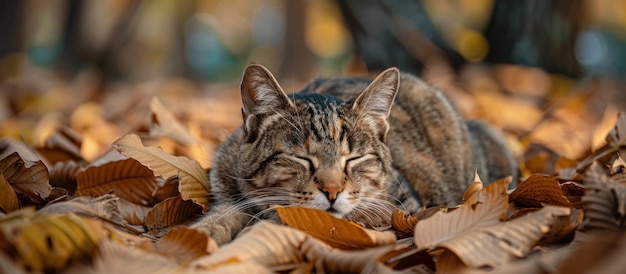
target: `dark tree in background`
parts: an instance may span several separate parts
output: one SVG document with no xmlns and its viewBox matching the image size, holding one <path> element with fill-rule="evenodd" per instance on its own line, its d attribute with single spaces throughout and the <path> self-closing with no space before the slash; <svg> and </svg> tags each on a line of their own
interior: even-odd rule
<svg viewBox="0 0 626 274">
<path fill-rule="evenodd" d="M 437 32 L 428 17 L 425 9 L 420 1 L 382 0 L 339 0 L 339 4 L 345 19 L 346 24 L 352 35 L 355 43 L 355 53 L 363 59 L 368 69 L 373 71 L 385 69 L 392 66 L 418 74 L 424 69 L 424 63 L 430 58 L 442 58 L 448 61 L 455 69 L 464 63 L 463 58 L 455 51 L 446 45 L 442 37 Z"/>
<path fill-rule="evenodd" d="M 490 19 L 483 33 L 489 45 L 489 51 L 484 61 L 488 63 L 497 63 L 520 64 L 539 67 L 548 71 L 576 77 L 581 76 L 581 69 L 574 56 L 574 44 L 580 30 L 581 0 L 570 1 L 566 0 L 551 1 L 537 0 L 525 1 L 495 1 Z M 418 74 L 422 71 L 426 62 L 435 55 L 445 59 L 456 69 L 466 62 L 461 55 L 445 42 L 435 29 L 421 1 L 379 0 L 339 0 L 347 24 L 355 42 L 355 52 L 363 59 L 370 70 L 379 70 L 393 65 Z"/>
</svg>

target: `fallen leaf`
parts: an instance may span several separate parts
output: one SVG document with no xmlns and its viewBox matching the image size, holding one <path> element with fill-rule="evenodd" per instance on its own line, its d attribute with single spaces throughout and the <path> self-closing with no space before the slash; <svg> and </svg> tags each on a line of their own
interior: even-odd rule
<svg viewBox="0 0 626 274">
<path fill-rule="evenodd" d="M 485 266 L 495 267 L 513 259 L 525 256 L 540 239 L 548 232 L 550 227 L 557 218 L 561 216 L 568 216 L 570 213 L 570 209 L 565 207 L 547 206 L 538 211 L 527 214 L 510 222 L 502 223 L 497 223 L 489 226 L 477 228 L 473 227 L 467 230 L 462 232 L 457 236 L 436 245 L 437 248 L 445 248 L 453 252 L 466 265 L 473 268 Z"/>
<path fill-rule="evenodd" d="M 41 205 L 50 194 L 51 188 L 48 181 L 48 171 L 45 165 L 40 161 L 33 162 L 23 160 L 17 152 L 15 152 L 0 160 L 0 171 L 18 194 L 22 194 L 27 197 L 30 201 L 36 204 Z"/>
<path fill-rule="evenodd" d="M 363 228 L 352 222 L 342 219 L 337 218 L 326 212 L 318 209 L 305 208 L 301 207 L 277 207 L 276 209 L 282 222 L 288 226 L 302 230 L 332 246 L 338 248 L 350 250 L 390 244 L 396 241 L 394 233 L 387 231 L 377 231 Z"/>
<path fill-rule="evenodd" d="M 183 200 L 189 200 L 201 206 L 204 214 L 208 210 L 209 196 L 209 188 L 206 173 L 197 162 L 185 157 L 178 157 L 167 154 L 155 147 L 144 147 L 140 139 L 137 135 L 131 134 L 118 139 L 113 145 L 117 150 L 129 157 L 135 159 L 152 170 L 156 176 L 161 176 L 165 178 L 176 176 L 180 177 L 179 191 Z"/>
<path fill-rule="evenodd" d="M 153 171 L 132 158 L 110 162 L 97 166 L 91 166 L 81 171 L 77 175 L 77 182 L 76 195 L 81 196 L 87 195 L 90 196 L 99 196 L 113 192 L 118 196 L 134 203 L 141 205 L 153 205 L 153 194 L 157 187 L 156 181 Z"/>
<path fill-rule="evenodd" d="M 196 144 L 198 142 L 179 121 L 175 118 L 173 114 L 165 108 L 158 98 L 153 97 L 150 102 L 150 108 L 152 112 L 150 122 L 150 135 L 155 136 L 168 137 L 184 145 Z"/>
<path fill-rule="evenodd" d="M 237 263 L 227 263 L 232 261 L 241 262 L 252 262 L 267 267 L 271 267 L 283 265 L 299 265 L 309 263 L 314 265 L 316 271 L 325 271 L 333 273 L 360 273 L 371 263 L 376 263 L 375 258 L 379 257 L 395 248 L 395 245 L 391 245 L 355 251 L 346 251 L 332 248 L 318 239 L 296 229 L 281 225 L 274 224 L 266 221 L 261 221 L 255 225 L 247 232 L 231 243 L 220 248 L 209 256 L 201 257 L 189 265 L 197 269 L 218 271 L 220 266 L 233 265 Z"/>
<path fill-rule="evenodd" d="M 582 202 L 585 203 L 584 214 L 585 221 L 582 230 L 612 230 L 623 229 L 626 224 L 626 187 L 616 182 L 612 178 L 608 177 L 603 168 L 594 162 L 591 166 L 585 177 L 585 194 L 582 199 Z"/>
<path fill-rule="evenodd" d="M 0 209 L 6 213 L 14 211 L 20 208 L 20 204 L 17 196 L 15 192 L 4 176 L 4 174 L 0 173 Z"/>
<path fill-rule="evenodd" d="M 157 204 L 150 210 L 147 213 L 144 220 L 145 226 L 149 229 L 158 229 L 168 227 L 182 222 L 187 220 L 192 216 L 199 213 L 199 206 L 193 203 L 182 200 L 179 196 L 169 198 Z"/>
<path fill-rule="evenodd" d="M 64 126 L 58 128 L 47 138 L 42 142 L 43 146 L 37 148 L 37 151 L 51 163 L 56 163 L 62 161 L 77 161 L 81 162 L 84 161 L 80 149 L 82 142 L 82 136 L 68 127 Z"/>
<path fill-rule="evenodd" d="M 76 191 L 77 177 L 78 172 L 84 169 L 82 165 L 74 161 L 68 161 L 66 162 L 56 162 L 49 170 L 49 175 L 50 185 L 54 187 L 60 187 L 65 189 L 73 193 Z"/>
<path fill-rule="evenodd" d="M 508 199 L 507 188 L 512 177 L 508 177 L 492 183 L 473 195 L 458 208 L 451 212 L 447 212 L 439 211 L 429 218 L 418 222 L 416 226 L 414 236 L 415 242 L 418 247 L 432 247 L 444 241 L 468 230 L 489 226 L 498 223 L 506 217 L 506 210 L 508 206 Z"/>
<path fill-rule="evenodd" d="M 101 242 L 92 263 L 86 264 L 74 264 L 63 273 L 82 274 L 124 273 L 173 273 L 181 271 L 181 267 L 176 262 L 158 254 L 149 252 L 139 248 L 135 248 L 114 242 L 110 240 L 106 240 Z"/>
<path fill-rule="evenodd" d="M 113 223 L 118 223 L 122 218 L 119 213 L 116 201 L 118 198 L 110 194 L 105 195 L 94 198 L 85 196 L 81 197 L 77 197 L 68 201 L 51 204 L 37 211 L 42 214 L 60 214 L 71 213 L 82 216 L 94 218 L 95 217 L 105 220 L 111 221 Z"/>
<path fill-rule="evenodd" d="M 139 226 L 144 224 L 144 220 L 146 215 L 153 207 L 142 206 L 119 197 L 116 201 L 117 208 L 120 215 L 131 225 Z"/>
<path fill-rule="evenodd" d="M 416 225 L 418 221 L 416 217 L 412 216 L 409 212 L 398 209 L 395 209 L 392 215 L 391 224 L 394 229 L 400 232 L 405 235 L 410 236 L 414 235 L 414 230 Z"/>
<path fill-rule="evenodd" d="M 463 197 L 463 201 L 464 201 L 468 199 L 473 195 L 479 191 L 483 189 L 483 183 L 479 177 L 477 172 L 476 170 L 475 175 L 473 182 L 469 185 L 464 193 Z"/>
<path fill-rule="evenodd" d="M 64 269 L 69 262 L 91 258 L 95 251 L 98 243 L 105 235 L 101 222 L 80 218 L 72 214 L 64 215 L 35 215 L 25 219 L 0 220 L 0 243 L 8 245 L 1 248 L 5 250 L 14 250 L 9 254 L 15 263 L 25 270 L 36 272 L 50 271 L 54 270 L 58 271 Z"/>
<path fill-rule="evenodd" d="M 210 254 L 218 249 L 217 243 L 205 234 L 194 229 L 183 227 L 179 227 L 171 230 L 157 242 L 155 244 L 156 252 L 166 257 L 172 258 L 180 265 L 184 265 L 200 257 Z"/>
<path fill-rule="evenodd" d="M 552 177 L 538 174 L 534 174 L 524 181 L 510 194 L 509 201 L 514 202 L 519 205 L 531 207 L 540 207 L 544 204 L 548 204 L 569 207 L 574 207 L 563 194 L 558 180 Z"/>
</svg>

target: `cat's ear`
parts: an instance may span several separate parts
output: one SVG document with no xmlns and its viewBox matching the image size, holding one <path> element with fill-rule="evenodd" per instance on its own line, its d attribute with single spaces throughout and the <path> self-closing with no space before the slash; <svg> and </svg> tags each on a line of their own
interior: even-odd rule
<svg viewBox="0 0 626 274">
<path fill-rule="evenodd" d="M 380 139 L 384 141 L 385 136 L 389 128 L 388 118 L 399 87 L 400 75 L 398 68 L 389 68 L 378 75 L 364 91 L 359 94 L 352 104 L 352 108 L 358 115 L 359 122 L 369 124 L 378 134 Z"/>
<path fill-rule="evenodd" d="M 262 118 L 274 113 L 278 110 L 294 106 L 293 102 L 288 98 L 272 74 L 264 66 L 257 64 L 252 64 L 246 68 L 242 78 L 241 87 L 242 110 L 244 129 L 248 135 L 256 131 L 256 128 L 260 125 Z"/>
</svg>

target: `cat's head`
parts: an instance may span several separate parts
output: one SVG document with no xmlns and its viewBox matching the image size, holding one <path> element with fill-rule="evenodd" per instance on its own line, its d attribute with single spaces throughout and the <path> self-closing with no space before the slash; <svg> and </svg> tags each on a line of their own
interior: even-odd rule
<svg viewBox="0 0 626 274">
<path fill-rule="evenodd" d="M 387 219 L 392 204 L 387 195 L 388 185 L 393 182 L 390 153 L 384 142 L 389 126 L 388 117 L 399 86 L 399 71 L 394 68 L 384 71 L 355 97 L 347 102 L 328 95 L 316 94 L 286 94 L 269 71 L 261 65 L 250 65 L 244 71 L 241 87 L 243 125 L 243 142 L 240 159 L 245 179 L 240 181 L 242 192 L 246 193 L 261 205 L 273 203 L 322 209 L 344 218 L 373 223 L 380 223 L 380 218 Z"/>
</svg>

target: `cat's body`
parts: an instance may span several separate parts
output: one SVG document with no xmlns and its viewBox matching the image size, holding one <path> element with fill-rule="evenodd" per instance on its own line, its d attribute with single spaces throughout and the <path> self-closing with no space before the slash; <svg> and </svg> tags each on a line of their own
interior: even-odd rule
<svg viewBox="0 0 626 274">
<path fill-rule="evenodd" d="M 292 205 L 318 208 L 347 219 L 375 226 L 387 223 L 396 202 L 412 212 L 424 206 L 459 204 L 465 189 L 472 180 L 477 167 L 482 179 L 488 182 L 509 175 L 515 175 L 517 170 L 513 157 L 496 133 L 482 123 L 474 121 L 466 122 L 442 94 L 413 76 L 390 69 L 382 73 L 374 81 L 352 77 L 317 79 L 306 86 L 299 92 L 287 96 L 267 70 L 260 65 L 252 65 L 247 68 L 242 81 L 242 94 L 244 125 L 229 137 L 217 152 L 210 175 L 212 200 L 216 206 L 194 226 L 206 230 L 220 243 L 226 243 L 255 217 L 271 218 L 269 205 Z"/>
</svg>

